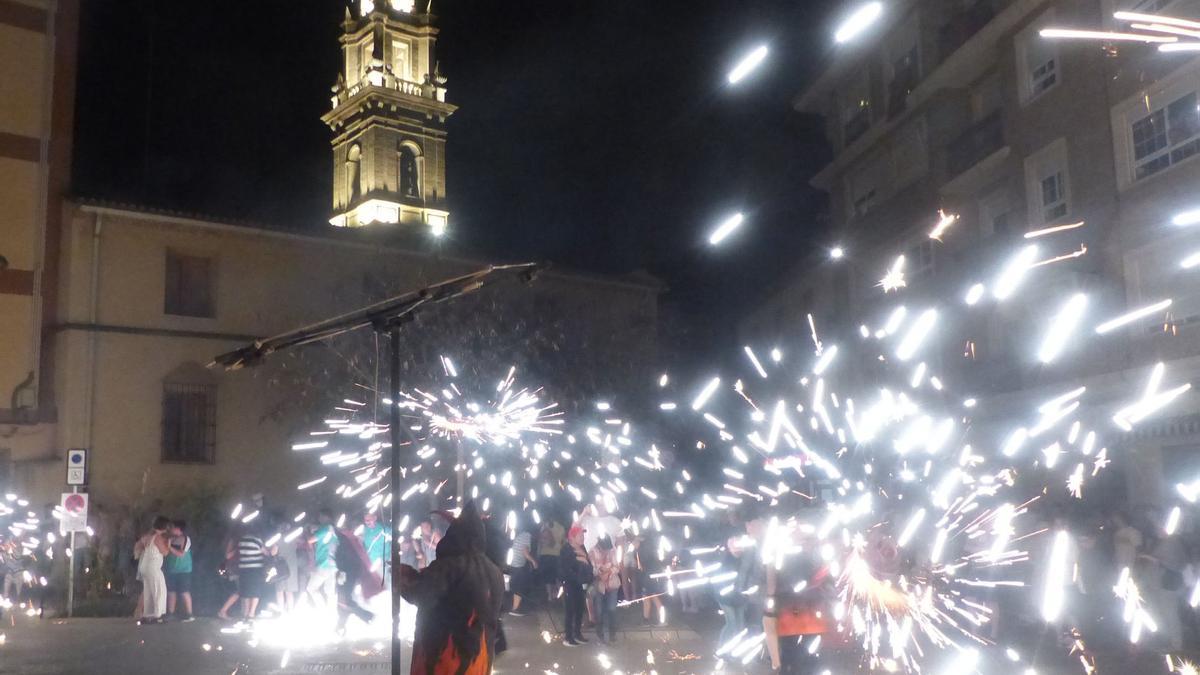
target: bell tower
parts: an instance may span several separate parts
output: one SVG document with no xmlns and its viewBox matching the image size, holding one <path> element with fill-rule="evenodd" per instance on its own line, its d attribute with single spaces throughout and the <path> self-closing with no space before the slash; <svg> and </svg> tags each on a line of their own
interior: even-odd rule
<svg viewBox="0 0 1200 675">
<path fill-rule="evenodd" d="M 341 39 L 343 67 L 333 88 L 332 109 L 321 118 L 333 131 L 333 214 L 329 223 L 341 227 L 359 227 L 377 223 L 426 226 L 435 235 L 441 235 L 447 228 L 445 165 L 446 120 L 457 108 L 445 102 L 445 78 L 440 75 L 433 53 L 437 32 L 432 14 L 415 7 L 414 0 L 353 0 L 354 8 L 347 8 Z"/>
</svg>

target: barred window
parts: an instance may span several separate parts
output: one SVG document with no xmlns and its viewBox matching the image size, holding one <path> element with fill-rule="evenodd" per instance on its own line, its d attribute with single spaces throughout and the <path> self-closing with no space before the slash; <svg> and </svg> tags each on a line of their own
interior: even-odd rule
<svg viewBox="0 0 1200 675">
<path fill-rule="evenodd" d="M 162 440 L 162 462 L 213 463 L 215 459 L 215 425 L 216 385 L 169 383 L 164 383 L 163 395 Z"/>
</svg>

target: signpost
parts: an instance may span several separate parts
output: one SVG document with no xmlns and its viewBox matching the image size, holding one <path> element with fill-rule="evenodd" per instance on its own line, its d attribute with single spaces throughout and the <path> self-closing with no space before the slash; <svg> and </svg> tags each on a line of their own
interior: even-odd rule
<svg viewBox="0 0 1200 675">
<path fill-rule="evenodd" d="M 68 617 L 73 616 L 75 584 L 75 574 L 76 532 L 86 532 L 88 508 L 88 494 L 79 492 L 79 487 L 87 485 L 87 459 L 88 451 L 84 449 L 69 449 L 66 455 L 66 484 L 71 488 L 71 492 L 62 494 L 61 507 L 60 533 L 69 535 L 68 565 L 69 563 L 67 611 Z"/>
</svg>

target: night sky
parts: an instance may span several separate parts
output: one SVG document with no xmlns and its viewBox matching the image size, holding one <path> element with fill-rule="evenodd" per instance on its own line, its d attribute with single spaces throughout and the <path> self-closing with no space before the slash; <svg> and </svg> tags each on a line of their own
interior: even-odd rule
<svg viewBox="0 0 1200 675">
<path fill-rule="evenodd" d="M 550 260 L 562 266 L 616 273 L 647 269 L 670 286 L 663 305 L 695 337 L 722 342 L 737 316 L 755 303 L 789 266 L 823 241 L 821 219 L 825 201 L 806 182 L 828 159 L 819 120 L 794 112 L 789 104 L 829 53 L 833 2 L 828 0 L 507 2 L 488 0 L 434 0 L 441 32 L 438 55 L 452 102 L 461 107 L 449 124 L 448 171 L 452 231 L 457 243 L 493 260 Z M 341 63 L 337 42 L 344 5 L 341 0 L 211 0 L 201 3 L 109 0 L 83 3 L 74 182 L 74 194 L 305 229 L 324 228 L 330 207 L 330 132 L 319 120 Z M 742 54 L 763 42 L 772 50 L 762 69 L 734 89 L 723 76 Z M 748 214 L 746 226 L 717 250 L 706 246 L 706 235 L 724 216 L 739 209 Z"/>
</svg>

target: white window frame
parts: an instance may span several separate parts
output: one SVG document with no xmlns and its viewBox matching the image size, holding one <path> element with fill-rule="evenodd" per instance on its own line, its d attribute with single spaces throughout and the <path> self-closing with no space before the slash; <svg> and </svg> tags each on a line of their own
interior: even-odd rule
<svg viewBox="0 0 1200 675">
<path fill-rule="evenodd" d="M 1196 93 L 1200 105 L 1200 61 L 1193 60 L 1153 85 L 1117 104 L 1111 111 L 1118 188 L 1122 190 L 1149 182 L 1162 175 L 1171 173 L 1176 167 L 1191 163 L 1200 153 L 1170 163 L 1164 168 L 1137 179 L 1138 166 L 1149 161 L 1145 159 L 1139 163 L 1135 158 L 1133 125 L 1156 111 L 1163 110 L 1171 103 L 1191 93 Z M 1157 158 L 1195 140 L 1193 136 L 1187 142 L 1168 146 L 1153 156 Z"/>
<path fill-rule="evenodd" d="M 1024 165 L 1028 214 L 1028 220 L 1031 224 L 1047 225 L 1062 221 L 1072 214 L 1072 195 L 1067 144 L 1065 138 L 1059 138 L 1039 150 L 1025 159 Z M 1044 200 L 1044 182 L 1061 173 L 1061 186 L 1059 199 L 1049 203 Z M 1055 214 L 1050 212 L 1064 206 L 1062 213 Z"/>
<path fill-rule="evenodd" d="M 1063 72 L 1059 42 L 1042 38 L 1038 32 L 1052 23 L 1054 19 L 1054 12 L 1052 7 L 1019 33 L 1015 41 L 1017 74 L 1018 96 L 1022 105 L 1028 105 L 1058 87 L 1062 83 Z M 1034 69 L 1042 66 L 1047 62 L 1053 62 L 1054 66 L 1053 72 L 1054 82 L 1039 90 L 1035 90 Z M 1032 48 L 1036 41 L 1040 46 L 1044 46 L 1051 52 L 1051 58 L 1047 61 L 1037 65 L 1030 61 Z"/>
</svg>

